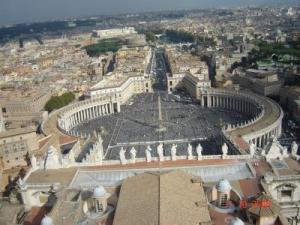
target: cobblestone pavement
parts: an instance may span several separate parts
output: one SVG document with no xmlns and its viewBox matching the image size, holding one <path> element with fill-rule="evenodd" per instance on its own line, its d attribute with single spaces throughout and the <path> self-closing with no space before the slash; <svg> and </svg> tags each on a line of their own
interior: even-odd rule
<svg viewBox="0 0 300 225">
<path fill-rule="evenodd" d="M 180 155 L 186 154 L 186 148 L 188 143 L 192 143 L 194 147 L 200 142 L 204 149 L 203 154 L 219 154 L 223 142 L 220 128 L 220 124 L 225 123 L 239 123 L 247 119 L 247 118 L 239 113 L 216 109 L 203 108 L 198 104 L 193 102 L 188 96 L 170 95 L 164 93 L 160 93 L 162 101 L 162 108 L 163 124 L 167 131 L 161 133 L 157 131 L 158 125 L 158 94 L 151 94 L 149 93 L 137 95 L 129 100 L 127 105 L 121 106 L 121 113 L 102 117 L 81 124 L 72 129 L 79 133 L 90 134 L 95 130 L 102 133 L 104 149 L 108 151 L 106 155 L 110 159 L 118 158 L 118 155 L 121 145 L 128 149 L 134 146 L 137 151 L 137 157 L 144 157 L 144 150 L 148 144 L 156 154 L 156 147 L 159 141 L 164 142 L 165 155 L 170 155 L 171 143 L 177 143 L 177 154 Z M 127 151 L 128 156 L 129 158 L 129 151 Z"/>
</svg>

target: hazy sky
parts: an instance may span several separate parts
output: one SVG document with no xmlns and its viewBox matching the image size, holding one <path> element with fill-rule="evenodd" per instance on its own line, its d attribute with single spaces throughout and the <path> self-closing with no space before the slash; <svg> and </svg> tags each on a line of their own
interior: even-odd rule
<svg viewBox="0 0 300 225">
<path fill-rule="evenodd" d="M 260 4 L 273 4 L 286 2 L 287 3 L 297 3 L 298 0 L 0 0 L 0 25 L 6 24 L 38 21 L 42 21 L 56 19 L 62 19 L 72 17 L 97 15 L 123 13 L 160 10 L 177 9 L 203 8 L 221 6 L 238 6 Z"/>
</svg>

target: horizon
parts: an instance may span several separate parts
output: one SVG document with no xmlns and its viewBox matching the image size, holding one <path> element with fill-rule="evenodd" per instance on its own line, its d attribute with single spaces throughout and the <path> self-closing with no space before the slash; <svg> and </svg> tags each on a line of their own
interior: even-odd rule
<svg viewBox="0 0 300 225">
<path fill-rule="evenodd" d="M 288 0 L 283 3 L 281 0 L 266 0 L 262 1 L 256 0 L 239 0 L 238 3 L 233 0 L 228 0 L 224 1 L 218 0 L 203 0 L 200 2 L 197 0 L 188 0 L 183 2 L 179 2 L 176 0 L 166 0 L 162 3 L 158 0 L 154 0 L 150 2 L 146 0 L 112 0 L 108 3 L 104 0 L 86 0 L 84 3 L 83 0 L 51 0 L 53 1 L 46 0 L 37 3 L 36 0 L 27 0 L 19 3 L 18 0 L 0 0 L 0 26 L 10 26 L 25 23 L 34 23 L 52 21 L 59 21 L 66 20 L 101 16 L 118 15 L 134 13 L 140 13 L 153 12 L 182 10 L 224 8 L 230 8 L 256 6 L 270 6 L 297 5 L 299 1 L 293 0 Z M 172 4 L 172 8 L 168 7 Z"/>
</svg>

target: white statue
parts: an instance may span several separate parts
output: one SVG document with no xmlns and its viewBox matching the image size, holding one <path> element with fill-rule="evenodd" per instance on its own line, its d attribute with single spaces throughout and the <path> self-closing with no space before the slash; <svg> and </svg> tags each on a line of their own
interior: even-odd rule
<svg viewBox="0 0 300 225">
<path fill-rule="evenodd" d="M 281 145 L 277 138 L 273 136 L 271 140 L 264 148 L 262 152 L 262 156 L 264 156 L 268 162 L 273 159 L 278 159 L 282 160 L 283 158 L 288 157 L 287 149 Z"/>
<path fill-rule="evenodd" d="M 192 160 L 193 159 L 193 155 L 192 151 L 193 149 L 191 144 L 189 142 L 187 150 L 188 156 L 188 160 Z"/>
<path fill-rule="evenodd" d="M 23 179 L 20 177 L 19 177 L 17 181 L 17 184 L 20 189 L 23 189 L 25 187 L 25 183 Z"/>
<path fill-rule="evenodd" d="M 297 154 L 298 148 L 298 144 L 294 141 L 293 140 L 291 147 L 291 153 L 294 158 L 298 158 L 299 156 Z"/>
<path fill-rule="evenodd" d="M 159 161 L 164 161 L 163 146 L 163 145 L 161 142 L 157 147 L 157 152 L 159 159 Z"/>
<path fill-rule="evenodd" d="M 176 153 L 177 151 L 177 145 L 175 144 L 173 144 L 171 150 L 171 159 L 172 161 L 176 161 L 177 159 Z"/>
<path fill-rule="evenodd" d="M 198 156 L 198 160 L 201 160 L 202 158 L 202 153 L 203 149 L 200 143 L 199 143 L 196 148 L 196 151 Z"/>
<path fill-rule="evenodd" d="M 85 155 L 85 159 L 86 161 L 84 162 L 93 163 L 95 162 L 95 158 L 93 157 L 92 152 L 90 152 Z"/>
<path fill-rule="evenodd" d="M 226 143 L 225 142 L 222 146 L 222 153 L 223 157 L 226 156 L 227 156 L 228 152 L 228 147 Z"/>
<path fill-rule="evenodd" d="M 57 169 L 62 167 L 62 164 L 61 157 L 56 148 L 52 146 L 51 145 L 48 149 L 47 153 L 45 154 L 44 161 L 44 169 Z"/>
<path fill-rule="evenodd" d="M 98 135 L 98 141 L 96 142 L 97 146 L 96 145 L 97 149 L 96 148 L 97 155 L 97 161 L 101 163 L 103 162 L 103 140 L 100 133 Z"/>
<path fill-rule="evenodd" d="M 250 140 L 249 151 L 251 156 L 254 156 L 255 155 L 256 147 L 254 143 L 253 144 L 252 140 Z"/>
<path fill-rule="evenodd" d="M 68 156 L 69 160 L 71 163 L 75 163 L 75 156 L 73 151 L 72 148 L 69 152 Z"/>
<path fill-rule="evenodd" d="M 135 148 L 133 146 L 130 151 L 131 161 L 133 163 L 137 162 L 136 161 L 136 152 L 137 152 Z"/>
<path fill-rule="evenodd" d="M 278 141 L 277 137 L 273 135 L 271 138 L 272 138 L 272 142 L 277 143 Z"/>
<path fill-rule="evenodd" d="M 32 154 L 30 160 L 31 165 L 33 170 L 35 170 L 37 167 L 37 160 L 35 156 L 33 155 L 35 154 Z"/>
<path fill-rule="evenodd" d="M 123 165 L 126 164 L 126 156 L 125 158 L 126 149 L 125 151 L 123 147 L 121 147 L 119 154 L 121 164 Z"/>
<path fill-rule="evenodd" d="M 97 154 L 97 161 L 102 164 L 103 160 L 103 148 L 99 148 L 101 149 L 98 149 Z M 101 145 L 102 147 L 102 144 Z"/>
<path fill-rule="evenodd" d="M 152 159 L 151 155 L 151 152 L 152 150 L 150 146 L 148 145 L 145 151 L 146 159 L 147 162 L 151 162 L 151 157 Z"/>
<path fill-rule="evenodd" d="M 289 157 L 288 151 L 287 147 L 283 147 L 282 153 L 282 157 L 285 158 Z"/>
</svg>

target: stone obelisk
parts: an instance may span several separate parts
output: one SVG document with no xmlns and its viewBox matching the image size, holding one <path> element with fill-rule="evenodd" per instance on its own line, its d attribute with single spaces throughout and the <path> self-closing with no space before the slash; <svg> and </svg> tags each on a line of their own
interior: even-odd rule
<svg viewBox="0 0 300 225">
<path fill-rule="evenodd" d="M 163 119 L 162 115 L 161 102 L 161 98 L 159 94 L 158 97 L 158 118 L 159 116 L 158 121 L 158 125 L 157 132 L 162 132 L 166 131 L 166 127 L 163 126 Z"/>
</svg>

